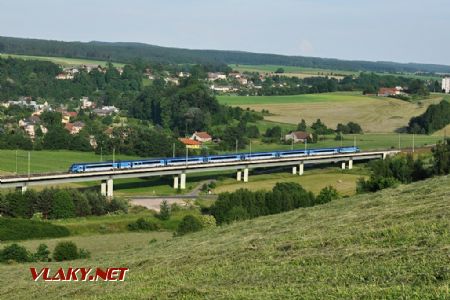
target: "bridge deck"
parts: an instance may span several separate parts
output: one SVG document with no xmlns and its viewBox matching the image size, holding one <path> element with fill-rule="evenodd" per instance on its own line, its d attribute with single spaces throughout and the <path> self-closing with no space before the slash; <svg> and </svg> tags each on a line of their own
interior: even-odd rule
<svg viewBox="0 0 450 300">
<path fill-rule="evenodd" d="M 248 160 L 228 162 L 194 164 L 136 169 L 117 170 L 79 173 L 66 173 L 36 174 L 17 176 L 0 177 L 0 188 L 6 188 L 33 185 L 58 184 L 62 183 L 105 180 L 110 179 L 131 178 L 170 175 L 175 175 L 201 172 L 231 170 L 284 166 L 293 166 L 302 163 L 305 165 L 316 164 L 344 162 L 350 160 L 357 161 L 384 158 L 388 156 L 397 154 L 400 151 L 378 151 L 374 152 L 366 152 L 342 154 L 311 156 L 303 156 L 283 158 L 277 158 L 258 160 Z"/>
</svg>

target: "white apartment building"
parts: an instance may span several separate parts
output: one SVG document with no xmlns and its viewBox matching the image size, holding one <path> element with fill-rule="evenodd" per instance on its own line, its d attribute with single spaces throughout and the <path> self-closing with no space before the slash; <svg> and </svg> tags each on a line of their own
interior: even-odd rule
<svg viewBox="0 0 450 300">
<path fill-rule="evenodd" d="M 443 77 L 442 84 L 442 89 L 443 91 L 444 89 L 445 93 L 450 93 L 450 77 L 445 77 L 444 79 Z"/>
</svg>

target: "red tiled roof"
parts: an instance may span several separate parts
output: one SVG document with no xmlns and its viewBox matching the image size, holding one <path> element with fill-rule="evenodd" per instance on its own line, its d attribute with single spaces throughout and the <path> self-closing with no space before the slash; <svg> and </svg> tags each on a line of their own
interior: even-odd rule
<svg viewBox="0 0 450 300">
<path fill-rule="evenodd" d="M 194 134 L 199 137 L 203 139 L 211 139 L 211 136 L 206 132 L 195 132 Z"/>
<path fill-rule="evenodd" d="M 291 133 L 297 138 L 295 139 L 307 139 L 309 136 L 310 138 L 310 134 L 306 132 L 302 131 L 296 131 Z"/>
<path fill-rule="evenodd" d="M 178 140 L 184 144 L 186 145 L 193 146 L 200 146 L 201 144 L 201 142 L 187 138 L 179 138 Z"/>
</svg>

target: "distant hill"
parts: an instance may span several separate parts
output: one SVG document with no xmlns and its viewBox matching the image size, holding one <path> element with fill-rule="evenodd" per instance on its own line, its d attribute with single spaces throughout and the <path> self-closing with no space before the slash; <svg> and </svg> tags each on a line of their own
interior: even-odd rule
<svg viewBox="0 0 450 300">
<path fill-rule="evenodd" d="M 76 58 L 102 60 L 109 60 L 126 63 L 138 58 L 152 62 L 171 63 L 238 64 L 259 65 L 266 64 L 338 70 L 384 72 L 413 72 L 450 73 L 450 66 L 443 65 L 410 63 L 406 64 L 389 62 L 351 61 L 323 58 L 254 53 L 238 51 L 212 50 L 198 50 L 163 47 L 140 43 L 130 43 L 118 42 L 114 43 L 93 41 L 89 42 L 68 42 L 48 40 L 5 37 L 0 37 L 0 53 Z"/>
</svg>

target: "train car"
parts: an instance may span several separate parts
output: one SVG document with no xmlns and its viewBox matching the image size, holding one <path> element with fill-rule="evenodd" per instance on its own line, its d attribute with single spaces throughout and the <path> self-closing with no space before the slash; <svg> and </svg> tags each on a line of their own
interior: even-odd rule
<svg viewBox="0 0 450 300">
<path fill-rule="evenodd" d="M 357 147 L 342 147 L 340 148 L 339 149 L 339 153 L 355 153 L 360 152 L 360 149 Z"/>
<path fill-rule="evenodd" d="M 308 154 L 307 150 L 292 150 L 290 151 L 282 151 L 278 152 L 278 156 L 281 158 L 288 157 L 290 157 L 307 156 Z"/>
<path fill-rule="evenodd" d="M 102 162 L 100 163 L 82 163 L 74 164 L 70 167 L 69 172 L 74 173 L 86 172 L 107 171 L 119 168 L 119 163 L 115 162 L 116 163 L 110 162 Z"/>
<path fill-rule="evenodd" d="M 306 151 L 308 151 L 308 155 L 314 156 L 319 155 L 329 155 L 338 154 L 339 152 L 339 148 L 322 148 L 320 149 L 311 149 Z"/>
<path fill-rule="evenodd" d="M 276 158 L 278 153 L 276 152 L 258 152 L 254 153 L 250 153 L 242 154 L 241 158 L 244 160 L 261 160 L 265 159 Z"/>
<path fill-rule="evenodd" d="M 163 159 L 151 159 L 149 160 L 139 160 L 131 161 L 132 166 L 131 167 L 132 169 L 139 168 L 148 168 L 165 166 L 165 160 Z"/>
<path fill-rule="evenodd" d="M 240 161 L 241 159 L 241 155 L 235 154 L 233 155 L 219 155 L 209 156 L 205 157 L 205 162 L 211 163 L 220 162 L 227 162 Z"/>
<path fill-rule="evenodd" d="M 178 157 L 180 158 L 175 158 L 165 159 L 165 165 L 169 166 L 184 165 L 200 164 L 204 163 L 205 159 L 204 157 L 194 157 L 184 158 Z"/>
</svg>

